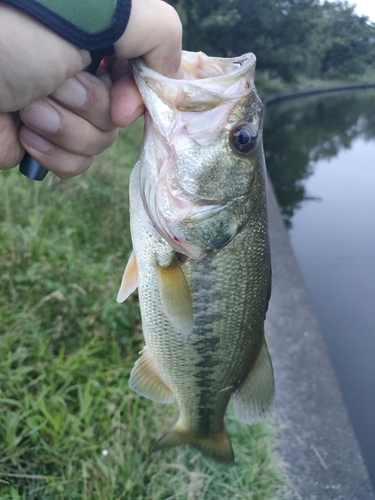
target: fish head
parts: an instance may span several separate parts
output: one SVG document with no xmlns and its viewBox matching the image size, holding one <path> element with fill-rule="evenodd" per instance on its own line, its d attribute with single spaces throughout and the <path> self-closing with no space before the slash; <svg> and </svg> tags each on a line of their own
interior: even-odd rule
<svg viewBox="0 0 375 500">
<path fill-rule="evenodd" d="M 183 52 L 182 64 L 184 79 L 173 79 L 165 77 L 147 68 L 140 58 L 133 63 L 133 73 L 147 109 L 145 120 L 145 141 L 141 158 L 140 191 L 146 213 L 154 228 L 176 251 L 192 258 L 198 258 L 207 253 L 218 251 L 231 241 L 248 219 L 252 209 L 264 194 L 264 183 L 258 181 L 264 175 L 264 158 L 262 142 L 262 130 L 263 116 L 262 105 L 254 85 L 255 56 L 251 53 L 235 58 L 211 58 L 202 53 Z"/>
</svg>

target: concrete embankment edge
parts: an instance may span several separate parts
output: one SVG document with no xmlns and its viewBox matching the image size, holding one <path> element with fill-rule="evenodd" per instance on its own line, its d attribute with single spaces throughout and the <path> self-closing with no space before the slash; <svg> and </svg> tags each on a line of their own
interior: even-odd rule
<svg viewBox="0 0 375 500">
<path fill-rule="evenodd" d="M 358 83 L 352 83 L 332 86 L 318 87 L 312 87 L 299 90 L 291 90 L 267 95 L 262 98 L 263 104 L 267 108 L 285 101 L 292 100 L 325 94 L 331 94 L 341 92 L 356 90 L 363 90 L 375 88 L 375 82 L 362 82 Z"/>
<path fill-rule="evenodd" d="M 273 275 L 272 295 L 266 322 L 267 339 L 274 367 L 276 383 L 276 398 L 275 419 L 278 431 L 280 447 L 279 451 L 292 485 L 289 499 L 306 500 L 375 500 L 375 495 L 353 430 L 315 317 L 289 240 L 270 181 L 268 190 L 270 233 Z"/>
</svg>

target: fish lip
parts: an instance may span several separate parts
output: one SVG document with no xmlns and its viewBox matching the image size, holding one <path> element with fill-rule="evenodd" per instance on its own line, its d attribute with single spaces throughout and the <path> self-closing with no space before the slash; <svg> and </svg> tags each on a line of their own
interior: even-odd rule
<svg viewBox="0 0 375 500">
<path fill-rule="evenodd" d="M 189 79 L 180 79 L 168 77 L 161 74 L 156 71 L 149 68 L 141 57 L 135 58 L 129 61 L 132 70 L 135 75 L 139 74 L 143 78 L 148 77 L 156 80 L 162 83 L 168 84 L 168 83 L 185 81 L 195 84 L 199 82 L 206 84 L 219 83 L 230 78 L 237 79 L 246 74 L 253 66 L 255 69 L 256 60 L 256 56 L 250 52 L 243 55 L 232 58 L 226 58 L 212 57 L 208 58 L 213 62 L 217 60 L 217 64 L 221 62 L 226 64 L 231 63 L 235 66 L 238 65 L 233 70 L 220 75 L 203 78 Z M 197 53 L 188 51 L 182 51 L 182 57 L 186 59 L 190 59 L 198 54 L 207 57 L 202 51 Z"/>
</svg>

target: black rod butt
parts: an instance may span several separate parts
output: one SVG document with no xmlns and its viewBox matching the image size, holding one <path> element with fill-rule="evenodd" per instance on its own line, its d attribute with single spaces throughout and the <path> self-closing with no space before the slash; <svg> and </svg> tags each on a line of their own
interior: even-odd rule
<svg viewBox="0 0 375 500">
<path fill-rule="evenodd" d="M 27 153 L 26 153 L 20 164 L 19 171 L 24 175 L 32 180 L 41 181 L 47 176 L 48 170 L 42 166 Z"/>
</svg>

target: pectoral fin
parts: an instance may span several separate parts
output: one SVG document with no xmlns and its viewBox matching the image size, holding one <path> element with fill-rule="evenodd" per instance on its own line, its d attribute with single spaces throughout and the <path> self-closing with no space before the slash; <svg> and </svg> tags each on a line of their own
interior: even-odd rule
<svg viewBox="0 0 375 500">
<path fill-rule="evenodd" d="M 179 420 L 174 427 L 158 440 L 154 447 L 155 450 L 167 448 L 182 445 L 190 445 L 202 452 L 206 456 L 221 462 L 232 463 L 234 460 L 234 456 L 232 447 L 229 436 L 225 428 L 213 435 L 206 437 L 195 436 L 186 429 Z"/>
<path fill-rule="evenodd" d="M 147 347 L 142 350 L 142 354 L 135 364 L 130 375 L 129 384 L 132 390 L 143 396 L 148 398 L 156 402 L 166 404 L 171 403 L 174 399 L 174 395 L 172 391 L 162 378 L 153 361 Z"/>
<path fill-rule="evenodd" d="M 187 335 L 193 330 L 193 318 L 192 299 L 188 284 L 180 263 L 176 258 L 166 267 L 157 264 L 157 275 L 161 300 L 166 314 L 174 327 L 181 333 Z"/>
<path fill-rule="evenodd" d="M 125 301 L 133 291 L 135 291 L 138 286 L 138 269 L 136 259 L 133 251 L 129 259 L 125 269 L 120 287 L 117 298 L 117 302 L 121 303 Z"/>
<path fill-rule="evenodd" d="M 246 378 L 235 393 L 234 398 L 234 407 L 237 418 L 243 423 L 251 425 L 260 421 L 266 417 L 270 412 L 272 408 L 275 390 L 274 385 L 274 379 L 272 365 L 265 340 L 254 365 Z"/>
</svg>

